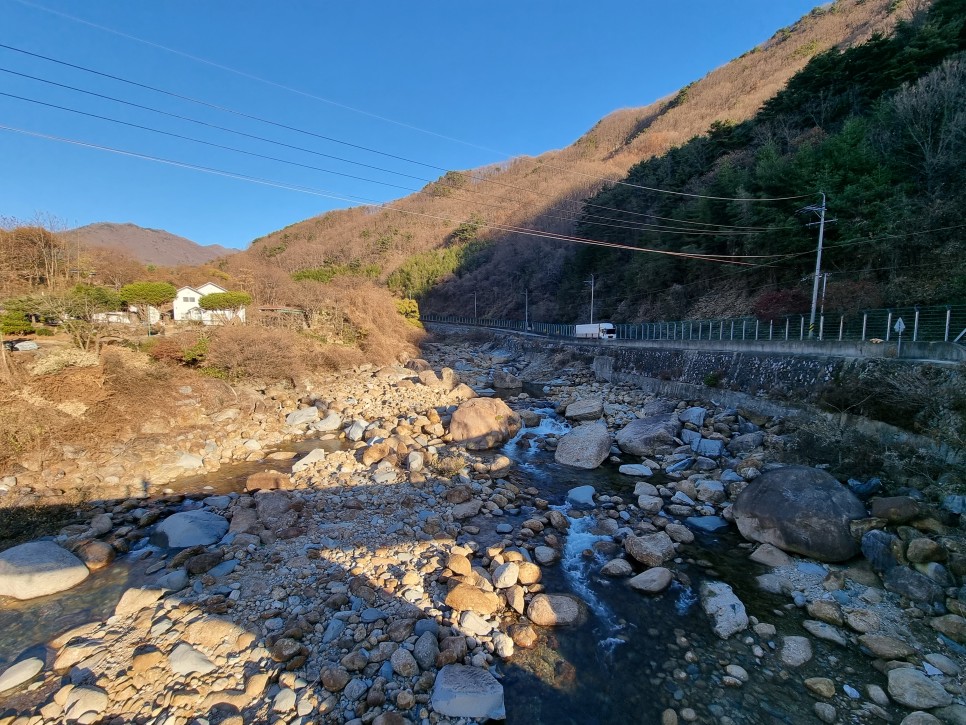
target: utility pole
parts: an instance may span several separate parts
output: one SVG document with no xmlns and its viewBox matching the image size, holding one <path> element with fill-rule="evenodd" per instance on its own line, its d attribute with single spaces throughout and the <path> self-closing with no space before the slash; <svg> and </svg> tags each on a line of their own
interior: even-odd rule
<svg viewBox="0 0 966 725">
<path fill-rule="evenodd" d="M 594 301 L 595 279 L 595 275 L 591 274 L 590 278 L 584 283 L 590 285 L 591 294 L 590 309 L 590 323 L 593 324 L 594 310 Z"/>
<path fill-rule="evenodd" d="M 529 324 L 528 303 L 528 288 L 525 288 L 525 331 L 529 331 Z"/>
<path fill-rule="evenodd" d="M 819 215 L 818 225 L 819 229 L 815 269 L 813 281 L 813 290 L 809 326 L 809 339 L 814 338 L 816 330 L 816 316 L 818 297 L 819 282 L 821 274 L 821 265 L 822 249 L 826 219 L 826 194 L 821 192 L 821 205 L 808 205 L 798 212 L 813 212 Z M 812 222 L 806 226 L 814 226 L 817 222 Z M 828 220 L 832 222 L 836 220 Z"/>
</svg>

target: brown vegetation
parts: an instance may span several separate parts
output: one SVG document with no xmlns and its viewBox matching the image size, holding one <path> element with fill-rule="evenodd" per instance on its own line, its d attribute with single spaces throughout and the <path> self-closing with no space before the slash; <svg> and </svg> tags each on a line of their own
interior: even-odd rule
<svg viewBox="0 0 966 725">
<path fill-rule="evenodd" d="M 290 226 L 254 241 L 250 249 L 223 262 L 223 268 L 237 278 L 251 279 L 253 293 L 261 304 L 282 304 L 303 293 L 290 285 L 292 273 L 332 265 L 379 266 L 381 282 L 415 255 L 448 246 L 461 224 L 478 217 L 490 225 L 512 225 L 570 234 L 583 200 L 605 184 L 600 178 L 622 178 L 630 166 L 706 132 L 712 122 L 746 120 L 815 54 L 832 47 L 860 43 L 875 33 L 888 32 L 900 14 L 890 11 L 891 0 L 840 0 L 829 8 L 817 10 L 746 54 L 688 86 L 675 96 L 641 108 L 620 110 L 607 116 L 569 147 L 533 158 L 524 157 L 472 171 L 451 172 L 392 206 L 408 213 L 360 208 L 332 212 Z M 472 315 L 475 292 L 479 316 L 523 316 L 523 288 L 530 287 L 531 315 L 547 318 L 555 312 L 553 294 L 574 245 L 483 227 L 478 237 L 491 243 L 422 301 L 425 310 Z"/>
</svg>

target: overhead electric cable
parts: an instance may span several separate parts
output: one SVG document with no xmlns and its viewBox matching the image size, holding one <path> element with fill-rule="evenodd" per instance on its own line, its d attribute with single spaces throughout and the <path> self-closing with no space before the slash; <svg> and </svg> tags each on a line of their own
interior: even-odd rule
<svg viewBox="0 0 966 725">
<path fill-rule="evenodd" d="M 97 70 L 5 44 L 0 42 L 2 48 L 141 88 L 263 123 L 379 155 L 414 164 L 446 173 L 451 170 L 446 168 L 324 135 L 275 121 L 217 104 Z M 630 184 L 616 180 L 563 169 L 547 165 L 547 167 L 565 171 L 608 183 L 623 184 L 658 192 L 720 200 L 727 198 L 696 195 Z M 548 197 L 553 199 L 552 195 L 541 193 L 529 188 L 520 187 L 483 177 L 476 177 L 479 181 Z M 648 214 L 619 210 L 623 213 L 647 216 L 654 216 Z M 726 200 L 739 201 L 756 201 L 759 199 L 746 199 L 736 198 Z M 661 218 L 667 221 L 692 222 L 667 218 Z M 808 195 L 786 198 L 789 199 L 807 198 Z M 783 199 L 761 199 L 761 201 L 774 201 Z M 711 225 L 724 227 L 730 225 Z"/>
<path fill-rule="evenodd" d="M 302 186 L 257 177 L 121 149 L 0 124 L 0 129 L 20 134 L 108 152 L 245 181 L 354 203 L 362 197 L 351 199 L 346 196 Z M 709 262 L 749 266 L 749 262 L 735 261 L 727 255 L 703 255 L 646 248 L 564 235 L 517 227 L 482 222 L 483 227 L 530 236 L 597 246 L 686 258 Z M 394 207 L 389 204 L 370 201 L 364 205 L 404 214 L 440 220 L 450 223 L 456 223 L 452 219 Z"/>
</svg>

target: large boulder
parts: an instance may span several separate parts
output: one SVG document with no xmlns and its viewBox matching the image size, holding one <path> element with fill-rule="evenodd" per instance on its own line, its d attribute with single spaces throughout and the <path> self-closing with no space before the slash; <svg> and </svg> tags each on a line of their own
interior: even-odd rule
<svg viewBox="0 0 966 725">
<path fill-rule="evenodd" d="M 829 474 L 819 469 L 802 466 L 789 466 L 767 472 L 758 477 L 740 493 L 732 509 L 736 524 L 744 537 L 752 541 L 771 544 L 785 551 L 796 553 L 822 561 L 835 562 L 850 559 L 859 552 L 859 545 L 851 535 L 849 522 L 866 516 L 865 507 L 854 494 Z"/>
<path fill-rule="evenodd" d="M 472 450 L 482 450 L 499 446 L 507 441 L 520 430 L 522 423 L 519 415 L 513 411 L 499 398 L 475 398 L 464 402 L 453 412 L 450 424 L 450 435 L 453 441 L 459 443 Z"/>
<path fill-rule="evenodd" d="M 725 640 L 736 633 L 744 630 L 748 627 L 749 621 L 744 605 L 727 583 L 719 581 L 704 581 L 700 586 L 700 596 L 703 609 L 712 621 L 712 628 L 715 634 Z"/>
<path fill-rule="evenodd" d="M 583 469 L 595 469 L 609 456 L 611 444 L 611 436 L 602 420 L 597 422 L 578 425 L 560 439 L 555 452 L 555 461 L 561 464 Z"/>
<path fill-rule="evenodd" d="M 678 445 L 675 440 L 681 430 L 681 424 L 676 414 L 671 412 L 633 420 L 617 433 L 616 438 L 617 444 L 622 451 L 629 454 L 644 457 L 652 456 L 662 447 Z"/>
<path fill-rule="evenodd" d="M 163 521 L 156 527 L 151 537 L 151 542 L 158 546 L 173 548 L 184 548 L 201 545 L 205 546 L 216 543 L 227 533 L 229 526 L 227 519 L 211 512 L 200 510 L 194 510 L 174 514 Z"/>
<path fill-rule="evenodd" d="M 0 553 L 0 596 L 9 596 L 22 601 L 55 593 L 69 589 L 87 578 L 89 571 L 82 561 L 68 551 L 50 541 L 35 541 L 15 546 Z"/>
<path fill-rule="evenodd" d="M 526 610 L 527 618 L 534 624 L 541 626 L 569 626 L 582 623 L 586 617 L 586 608 L 583 602 L 574 596 L 566 594 L 537 594 L 531 601 Z"/>
</svg>

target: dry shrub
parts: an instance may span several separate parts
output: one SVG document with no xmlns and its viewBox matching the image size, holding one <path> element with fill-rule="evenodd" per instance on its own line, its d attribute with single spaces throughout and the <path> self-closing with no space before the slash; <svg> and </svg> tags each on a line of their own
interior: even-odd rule
<svg viewBox="0 0 966 725">
<path fill-rule="evenodd" d="M 39 359 L 31 368 L 31 373 L 36 376 L 40 376 L 58 372 L 67 368 L 83 368 L 97 366 L 99 361 L 95 353 L 81 350 L 73 347 L 57 349 Z"/>
<path fill-rule="evenodd" d="M 304 373 L 311 349 L 309 342 L 292 331 L 251 326 L 224 326 L 212 332 L 205 364 L 209 368 L 224 372 L 230 380 L 246 379 L 271 382 L 281 380 L 295 381 Z"/>
<path fill-rule="evenodd" d="M 172 335 L 154 337 L 147 352 L 154 360 L 180 363 L 192 361 L 185 358 L 190 356 L 190 351 L 198 347 L 204 338 L 206 332 L 200 329 L 176 333 Z"/>
<path fill-rule="evenodd" d="M 746 290 L 730 288 L 722 288 L 707 292 L 692 303 L 687 314 L 687 318 L 693 320 L 703 320 L 744 316 L 749 313 L 751 305 Z"/>
</svg>

